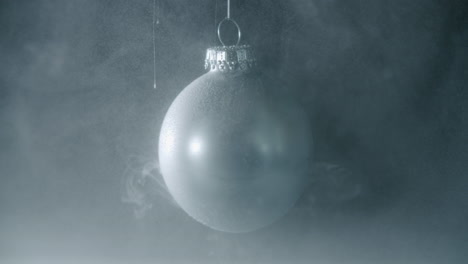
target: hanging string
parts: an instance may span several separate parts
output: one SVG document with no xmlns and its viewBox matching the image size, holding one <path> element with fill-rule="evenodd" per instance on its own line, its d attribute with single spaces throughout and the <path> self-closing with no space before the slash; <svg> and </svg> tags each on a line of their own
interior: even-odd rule
<svg viewBox="0 0 468 264">
<path fill-rule="evenodd" d="M 156 0 L 153 0 L 153 14 L 152 33 L 153 55 L 153 88 L 155 89 L 157 88 L 156 79 L 156 36 L 155 34 L 156 26 L 159 25 L 160 1 L 158 0 L 156 9 Z"/>
<path fill-rule="evenodd" d="M 215 4 L 214 7 L 215 5 L 214 14 L 214 22 L 215 32 L 217 28 L 218 19 L 217 16 L 218 18 L 218 0 L 214 0 Z"/>
<path fill-rule="evenodd" d="M 241 35 L 242 35 L 240 27 L 234 19 L 231 19 L 230 8 L 230 0 L 227 0 L 227 14 L 225 18 L 220 21 L 217 27 L 217 32 L 218 38 L 220 42 L 223 46 L 227 46 L 226 45 L 222 39 L 221 34 L 221 27 L 223 24 L 224 23 L 229 22 L 233 24 L 237 28 L 238 36 L 237 42 L 233 45 L 238 46 L 241 40 Z"/>
</svg>

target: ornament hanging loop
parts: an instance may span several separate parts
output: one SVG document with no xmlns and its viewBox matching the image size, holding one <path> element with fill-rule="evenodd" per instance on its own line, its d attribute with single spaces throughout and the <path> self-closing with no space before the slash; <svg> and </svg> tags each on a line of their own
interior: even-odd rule
<svg viewBox="0 0 468 264">
<path fill-rule="evenodd" d="M 221 35 L 221 26 L 226 22 L 230 22 L 234 24 L 234 25 L 237 29 L 238 34 L 237 41 L 235 45 L 236 47 L 240 42 L 242 34 L 239 26 L 236 21 L 230 18 L 231 17 L 227 17 L 220 21 L 220 22 L 218 25 L 217 32 L 218 38 L 220 42 L 223 46 L 227 46 L 226 45 L 223 41 Z"/>
</svg>

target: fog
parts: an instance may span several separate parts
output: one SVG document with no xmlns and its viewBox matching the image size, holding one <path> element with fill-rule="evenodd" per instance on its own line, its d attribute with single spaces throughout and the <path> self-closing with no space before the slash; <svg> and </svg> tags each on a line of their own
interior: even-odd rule
<svg viewBox="0 0 468 264">
<path fill-rule="evenodd" d="M 225 15 L 225 0 L 157 0 L 159 23 L 155 29 L 157 89 L 153 89 L 153 1 L 93 0 L 57 1 L 47 0 L 25 1 L 3 0 L 0 5 L 0 250 L 0 263 L 310 263 L 325 264 L 348 263 L 468 263 L 468 223 L 468 2 L 461 0 L 446 1 L 424 0 L 402 1 L 261 0 L 255 1 L 231 0 L 231 14 L 242 29 L 243 41 L 256 48 L 260 66 L 265 74 L 283 84 L 283 91 L 292 96 L 307 111 L 314 140 L 314 158 L 311 162 L 311 186 L 289 213 L 268 227 L 247 234 L 229 234 L 210 229 L 193 220 L 173 201 L 159 174 L 157 149 L 159 132 L 166 111 L 179 92 L 193 80 L 202 75 L 206 48 L 217 45 L 216 25 Z"/>
</svg>

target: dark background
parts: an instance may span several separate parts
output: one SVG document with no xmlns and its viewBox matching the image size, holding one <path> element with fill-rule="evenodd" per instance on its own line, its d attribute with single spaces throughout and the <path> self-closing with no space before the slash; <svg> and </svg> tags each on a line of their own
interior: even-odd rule
<svg viewBox="0 0 468 264">
<path fill-rule="evenodd" d="M 332 186 L 329 194 L 321 188 L 312 188 L 289 214 L 273 225 L 249 234 L 235 235 L 216 232 L 192 220 L 165 195 L 133 194 L 133 202 L 151 206 L 145 217 L 135 217 L 124 183 L 129 171 L 145 171 L 144 166 L 157 160 L 157 140 L 162 118 L 173 99 L 186 85 L 203 73 L 204 52 L 207 47 L 217 45 L 214 24 L 225 16 L 225 0 L 160 0 L 160 23 L 156 30 L 158 89 L 152 89 L 152 1 L 95 0 L 65 1 L 2 1 L 0 5 L 0 215 L 0 263 L 419 263 L 468 263 L 468 1 L 402 0 L 342 1 L 320 0 L 258 1 L 232 0 L 232 15 L 243 29 L 244 41 L 256 47 L 264 72 L 282 82 L 284 86 L 307 110 L 314 133 L 316 161 L 338 164 L 353 173 L 352 183 L 359 183 L 363 191 L 351 199 L 340 199 L 341 187 Z"/>
</svg>

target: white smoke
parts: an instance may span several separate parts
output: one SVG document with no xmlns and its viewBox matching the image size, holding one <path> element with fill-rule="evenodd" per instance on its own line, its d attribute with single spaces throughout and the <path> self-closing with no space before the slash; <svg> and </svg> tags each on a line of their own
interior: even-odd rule
<svg viewBox="0 0 468 264">
<path fill-rule="evenodd" d="M 122 202 L 129 204 L 134 208 L 135 217 L 142 218 L 153 208 L 154 204 L 162 200 L 164 202 L 177 206 L 169 193 L 159 170 L 159 164 L 154 160 L 150 160 L 144 157 L 136 155 L 131 155 L 128 159 L 123 179 Z"/>
<path fill-rule="evenodd" d="M 129 204 L 133 207 L 135 217 L 140 219 L 146 216 L 151 209 L 157 204 L 163 203 L 178 206 L 170 194 L 160 172 L 158 161 L 137 155 L 130 155 L 127 161 L 122 184 L 123 188 L 122 193 L 122 202 Z M 347 168 L 336 164 L 321 162 L 316 162 L 311 164 L 311 183 L 304 194 L 301 202 L 299 206 L 301 208 L 307 207 L 312 210 L 318 206 L 329 205 L 339 205 L 355 199 L 362 195 L 365 188 L 364 184 L 360 181 L 360 177 Z"/>
</svg>

